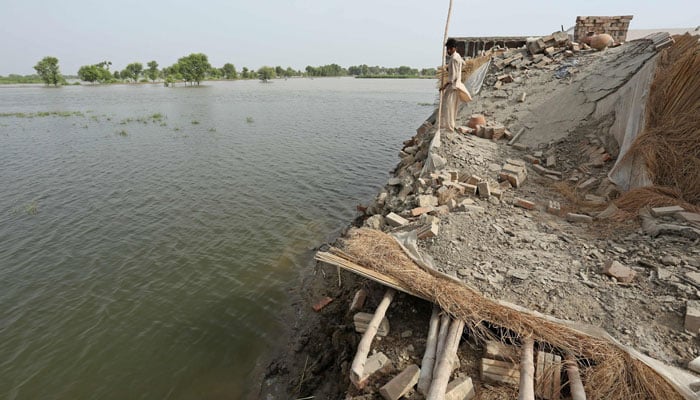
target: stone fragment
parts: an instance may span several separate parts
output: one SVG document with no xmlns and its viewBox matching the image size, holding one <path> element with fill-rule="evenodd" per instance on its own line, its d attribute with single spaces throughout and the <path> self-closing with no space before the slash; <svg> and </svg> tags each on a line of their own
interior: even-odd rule
<svg viewBox="0 0 700 400">
<path fill-rule="evenodd" d="M 697 373 L 700 373 L 700 357 L 698 357 L 688 363 L 688 369 Z"/>
<path fill-rule="evenodd" d="M 421 195 L 417 196 L 417 203 L 418 207 L 422 207 L 437 206 L 438 204 L 438 198 L 434 196 L 430 195 Z"/>
<path fill-rule="evenodd" d="M 572 222 L 589 223 L 593 221 L 593 218 L 590 216 L 582 214 L 570 213 L 569 212 L 566 216 L 567 221 Z"/>
<path fill-rule="evenodd" d="M 684 327 L 686 331 L 690 332 L 692 334 L 696 335 L 700 329 L 700 301 L 696 300 L 688 300 L 686 304 L 686 311 Z"/>
<path fill-rule="evenodd" d="M 366 219 L 363 225 L 371 229 L 380 230 L 381 230 L 384 225 L 384 218 L 382 215 L 378 214 L 370 217 Z"/>
<path fill-rule="evenodd" d="M 373 314 L 360 312 L 353 315 L 353 320 L 355 331 L 358 333 L 364 333 L 373 317 Z M 385 316 L 380 322 L 376 335 L 384 337 L 388 335 L 390 331 L 390 327 L 388 319 Z"/>
<path fill-rule="evenodd" d="M 675 266 L 679 265 L 681 260 L 679 258 L 672 255 L 664 255 L 661 260 L 662 264 L 663 264 L 667 266 Z"/>
<path fill-rule="evenodd" d="M 528 150 L 529 147 L 527 145 L 520 143 L 516 143 L 512 145 L 512 148 L 522 151 L 524 151 Z"/>
<path fill-rule="evenodd" d="M 651 211 L 652 215 L 656 217 L 660 217 L 668 215 L 672 215 L 678 212 L 683 212 L 686 210 L 685 209 L 679 206 L 670 206 L 666 207 L 655 207 L 651 209 Z"/>
<path fill-rule="evenodd" d="M 636 272 L 630 268 L 617 261 L 612 260 L 608 260 L 603 267 L 603 273 L 609 276 L 616 278 L 620 282 L 625 283 L 629 283 L 633 280 L 636 275 Z"/>
<path fill-rule="evenodd" d="M 527 94 L 528 93 L 524 92 L 518 97 L 518 102 L 522 103 L 523 102 L 525 101 Z"/>
<path fill-rule="evenodd" d="M 350 311 L 355 311 L 363 308 L 367 296 L 367 292 L 365 289 L 361 289 L 356 292 L 350 305 Z"/>
<path fill-rule="evenodd" d="M 386 384 L 380 388 L 379 392 L 382 397 L 387 400 L 397 400 L 405 395 L 417 384 L 420 373 L 420 369 L 416 364 L 410 365 Z"/>
<path fill-rule="evenodd" d="M 540 164 L 540 160 L 537 158 L 531 155 L 528 155 L 524 156 L 525 160 L 532 164 Z"/>
<path fill-rule="evenodd" d="M 396 227 L 404 226 L 405 225 L 409 223 L 409 221 L 404 218 L 393 212 L 390 212 L 385 218 L 386 223 L 391 226 Z"/>
<path fill-rule="evenodd" d="M 396 177 L 392 177 L 394 178 L 390 178 L 387 182 L 387 185 L 392 186 L 394 186 L 401 185 L 402 181 L 401 178 Z"/>
<path fill-rule="evenodd" d="M 380 371 L 389 371 L 392 367 L 392 363 L 385 354 L 381 352 L 377 352 L 369 357 L 365 363 L 363 375 L 358 382 L 354 382 L 355 386 L 359 388 L 363 388 L 367 383 L 368 379 L 374 374 Z"/>
<path fill-rule="evenodd" d="M 552 155 L 546 158 L 545 164 L 547 168 L 552 168 L 556 166 L 556 157 Z"/>
<path fill-rule="evenodd" d="M 447 400 L 470 400 L 476 396 L 472 380 L 470 376 L 464 376 L 453 380 L 449 383 L 447 387 L 446 392 L 444 399 Z"/>
<path fill-rule="evenodd" d="M 700 225 L 700 214 L 688 212 L 679 212 L 675 214 L 674 215 L 674 216 L 689 223 L 696 224 Z"/>
</svg>

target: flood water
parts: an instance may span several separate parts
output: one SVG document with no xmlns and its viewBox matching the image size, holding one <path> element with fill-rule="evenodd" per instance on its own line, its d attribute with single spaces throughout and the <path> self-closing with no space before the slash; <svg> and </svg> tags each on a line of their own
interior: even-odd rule
<svg viewBox="0 0 700 400">
<path fill-rule="evenodd" d="M 280 337 L 279 311 L 288 301 L 287 289 L 298 282 L 300 273 L 311 270 L 311 249 L 355 217 L 355 204 L 368 202 L 387 179 L 388 172 L 397 162 L 401 142 L 413 135 L 417 126 L 431 113 L 435 92 L 434 80 L 364 80 L 358 79 L 280 79 L 269 85 L 253 81 L 204 83 L 202 87 L 165 88 L 159 85 L 73 86 L 56 89 L 37 87 L 0 87 L 0 366 L 0 399 L 236 399 L 243 396 L 251 383 L 250 369 Z"/>
</svg>

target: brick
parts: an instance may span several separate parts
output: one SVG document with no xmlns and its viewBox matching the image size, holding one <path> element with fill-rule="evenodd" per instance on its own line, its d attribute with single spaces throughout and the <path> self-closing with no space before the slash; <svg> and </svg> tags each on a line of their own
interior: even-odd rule
<svg viewBox="0 0 700 400">
<path fill-rule="evenodd" d="M 449 383 L 447 387 L 446 392 L 444 399 L 447 400 L 470 400 L 476 396 L 472 380 L 468 375 L 463 377 L 454 379 Z"/>
<path fill-rule="evenodd" d="M 385 218 L 385 222 L 389 225 L 394 227 L 398 227 L 403 226 L 409 223 L 409 221 L 395 213 L 391 212 Z"/>
<path fill-rule="evenodd" d="M 493 196 L 499 199 L 502 199 L 503 192 L 501 188 L 500 190 L 500 185 L 499 188 L 490 188 L 491 194 Z"/>
<path fill-rule="evenodd" d="M 515 198 L 514 203 L 515 206 L 526 209 L 531 210 L 535 209 L 536 208 L 536 204 L 534 202 L 520 198 Z"/>
<path fill-rule="evenodd" d="M 590 178 L 579 185 L 578 188 L 583 191 L 589 190 L 590 189 L 597 183 L 597 179 L 593 177 Z"/>
<path fill-rule="evenodd" d="M 693 334 L 697 334 L 700 329 L 700 301 L 696 300 L 688 300 L 686 304 L 686 312 L 684 326 L 685 330 Z"/>
<path fill-rule="evenodd" d="M 417 384 L 420 373 L 420 369 L 416 364 L 411 364 L 399 374 L 392 379 L 379 390 L 380 395 L 387 400 L 397 400 L 405 395 Z"/>
<path fill-rule="evenodd" d="M 333 298 L 329 297 L 326 296 L 318 300 L 312 307 L 315 312 L 319 312 L 321 310 L 333 301 Z"/>
<path fill-rule="evenodd" d="M 391 362 L 385 354 L 381 352 L 377 352 L 369 357 L 368 358 L 365 364 L 363 374 L 358 382 L 353 382 L 357 388 L 363 388 L 367 383 L 368 379 L 374 374 L 378 372 L 387 372 L 393 368 L 393 366 Z"/>
<path fill-rule="evenodd" d="M 411 210 L 410 212 L 413 217 L 419 216 L 430 212 L 433 211 L 434 207 L 430 206 L 426 207 L 418 207 Z"/>
<path fill-rule="evenodd" d="M 522 165 L 516 165 L 509 163 L 507 163 L 502 166 L 502 171 L 507 173 L 518 174 L 524 173 L 525 175 L 527 172 L 527 170 L 524 164 Z"/>
<path fill-rule="evenodd" d="M 524 156 L 525 160 L 531 164 L 540 164 L 540 160 L 537 158 L 531 155 L 528 155 Z"/>
<path fill-rule="evenodd" d="M 441 215 L 445 215 L 449 214 L 450 209 L 449 206 L 445 205 L 440 205 L 442 206 L 435 207 L 431 212 L 432 214 Z"/>
<path fill-rule="evenodd" d="M 673 215 L 675 216 L 675 217 L 684 221 L 695 224 L 700 224 L 700 214 L 689 212 L 679 212 Z"/>
<path fill-rule="evenodd" d="M 512 145 L 513 148 L 521 151 L 525 151 L 528 150 L 529 147 L 527 145 L 520 143 L 516 143 Z"/>
<path fill-rule="evenodd" d="M 437 197 L 430 195 L 420 195 L 418 196 L 417 197 L 417 203 L 418 207 L 436 206 L 438 205 L 438 201 Z"/>
<path fill-rule="evenodd" d="M 590 223 L 594 219 L 590 216 L 582 214 L 570 213 L 569 212 L 566 216 L 567 221 L 572 222 Z"/>
<path fill-rule="evenodd" d="M 361 333 L 365 332 L 374 314 L 359 312 L 353 316 L 354 327 L 356 332 Z M 382 336 L 387 336 L 390 331 L 390 327 L 388 319 L 385 316 L 380 322 L 377 333 L 377 335 Z"/>
<path fill-rule="evenodd" d="M 512 75 L 508 74 L 504 74 L 497 77 L 497 80 L 502 82 L 505 83 L 509 83 L 513 82 L 513 78 Z M 515 61 L 514 59 L 513 61 Z"/>
<path fill-rule="evenodd" d="M 506 129 L 503 137 L 507 140 L 511 140 L 513 137 L 514 136 L 512 132 L 511 132 L 507 129 Z"/>
<path fill-rule="evenodd" d="M 477 183 L 477 191 L 479 196 L 483 198 L 488 198 L 491 194 L 488 182 L 484 181 Z"/>
<path fill-rule="evenodd" d="M 477 186 L 476 185 L 468 184 L 462 184 L 462 185 L 465 189 L 465 193 L 468 194 L 475 195 L 477 190 Z"/>
<path fill-rule="evenodd" d="M 367 292 L 365 289 L 361 289 L 356 292 L 350 305 L 350 311 L 355 311 L 363 308 L 367 296 Z"/>
<path fill-rule="evenodd" d="M 484 381 L 495 383 L 502 383 L 517 386 L 519 383 L 520 372 L 519 374 L 519 367 L 515 364 L 508 362 L 494 360 L 482 358 L 481 369 L 481 376 Z"/>
<path fill-rule="evenodd" d="M 679 206 L 668 206 L 666 207 L 655 207 L 651 209 L 651 212 L 653 216 L 658 217 L 670 215 L 672 215 L 678 212 L 682 212 L 686 211 L 685 209 Z"/>
<path fill-rule="evenodd" d="M 476 185 L 483 180 L 482 178 L 475 175 L 471 175 L 467 180 L 466 183 L 470 185 Z"/>
<path fill-rule="evenodd" d="M 516 174 L 505 172 L 499 172 L 499 178 L 504 181 L 508 181 L 511 186 L 515 188 L 519 188 L 524 182 L 526 178 L 526 176 L 524 173 Z"/>
<path fill-rule="evenodd" d="M 417 229 L 417 238 L 420 239 L 425 239 L 435 237 L 438 235 L 439 231 L 439 225 L 436 223 L 431 223 L 431 224 L 421 227 Z"/>
<path fill-rule="evenodd" d="M 547 212 L 554 215 L 559 215 L 561 212 L 561 207 L 559 202 L 551 200 L 549 200 L 548 203 L 547 208 Z"/>
<path fill-rule="evenodd" d="M 496 141 L 499 140 L 505 136 L 505 134 L 506 128 L 502 125 L 496 125 L 494 126 L 493 127 L 492 140 Z"/>
<path fill-rule="evenodd" d="M 493 126 L 486 126 L 484 132 L 483 138 L 488 139 L 492 139 L 493 137 L 494 130 Z"/>
<path fill-rule="evenodd" d="M 620 282 L 625 283 L 629 283 L 633 280 L 636 275 L 636 272 L 630 268 L 617 261 L 612 260 L 608 260 L 603 266 L 603 273 L 609 276 L 616 278 Z"/>
</svg>

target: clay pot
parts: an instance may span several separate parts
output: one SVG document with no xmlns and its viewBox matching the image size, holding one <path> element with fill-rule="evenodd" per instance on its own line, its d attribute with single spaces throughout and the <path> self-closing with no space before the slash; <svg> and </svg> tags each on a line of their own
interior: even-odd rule
<svg viewBox="0 0 700 400">
<path fill-rule="evenodd" d="M 486 125 L 486 121 L 484 116 L 480 114 L 475 114 L 471 116 L 467 125 L 469 128 L 476 129 L 477 125 L 481 125 L 484 126 Z"/>
<path fill-rule="evenodd" d="M 600 34 L 590 37 L 590 46 L 597 50 L 603 50 L 608 47 L 613 45 L 614 42 L 612 37 L 608 34 Z"/>
</svg>

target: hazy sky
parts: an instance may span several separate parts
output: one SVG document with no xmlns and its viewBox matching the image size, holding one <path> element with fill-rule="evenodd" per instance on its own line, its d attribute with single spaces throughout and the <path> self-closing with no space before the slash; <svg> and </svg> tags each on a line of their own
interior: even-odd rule
<svg viewBox="0 0 700 400">
<path fill-rule="evenodd" d="M 433 67 L 440 63 L 442 39 L 449 1 L 385 0 L 248 0 L 165 1 L 157 0 L 63 0 L 0 0 L 0 75 L 34 73 L 33 67 L 44 55 L 56 56 L 63 74 L 76 74 L 80 66 L 110 59 L 114 69 L 122 69 L 129 63 L 156 60 L 161 67 L 173 64 L 180 57 L 196 52 L 207 53 L 211 65 L 219 67 L 229 61 L 238 68 L 282 65 L 302 70 L 305 66 L 336 63 L 345 67 L 360 64 L 391 66 Z M 700 25 L 700 2 L 696 0 L 634 0 L 526 1 L 519 0 L 479 1 L 455 0 L 449 32 L 450 36 L 541 35 L 574 25 L 577 15 L 634 15 L 631 29 L 687 27 Z"/>
</svg>

